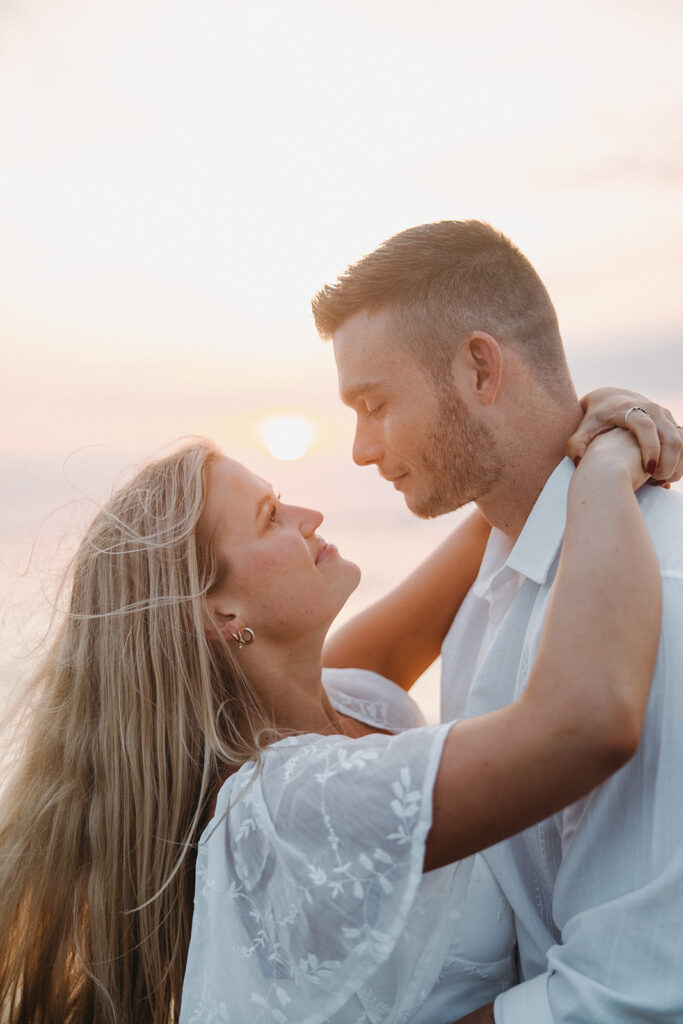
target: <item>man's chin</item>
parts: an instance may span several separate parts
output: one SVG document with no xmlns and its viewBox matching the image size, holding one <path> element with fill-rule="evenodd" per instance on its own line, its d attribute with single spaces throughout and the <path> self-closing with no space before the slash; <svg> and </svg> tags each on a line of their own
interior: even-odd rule
<svg viewBox="0 0 683 1024">
<path fill-rule="evenodd" d="M 407 507 L 412 514 L 421 519 L 428 519 L 435 518 L 453 511 L 464 503 L 458 503 L 442 495 L 433 494 L 429 495 L 419 495 L 404 493 L 404 500 Z"/>
</svg>

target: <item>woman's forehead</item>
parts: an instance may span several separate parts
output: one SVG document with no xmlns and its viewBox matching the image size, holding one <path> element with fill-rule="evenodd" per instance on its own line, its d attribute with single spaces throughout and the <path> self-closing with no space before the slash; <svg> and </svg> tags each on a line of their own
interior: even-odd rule
<svg viewBox="0 0 683 1024">
<path fill-rule="evenodd" d="M 211 465 L 208 473 L 206 502 L 202 517 L 206 529 L 213 534 L 219 526 L 229 528 L 231 523 L 246 522 L 255 518 L 259 504 L 264 497 L 272 494 L 272 486 L 240 463 L 223 455 Z"/>
</svg>

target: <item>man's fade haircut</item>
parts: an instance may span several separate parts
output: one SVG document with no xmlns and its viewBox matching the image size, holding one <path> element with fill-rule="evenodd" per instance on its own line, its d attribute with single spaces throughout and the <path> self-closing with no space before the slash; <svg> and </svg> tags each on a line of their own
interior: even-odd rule
<svg viewBox="0 0 683 1024">
<path fill-rule="evenodd" d="M 361 311 L 372 313 L 388 310 L 395 315 L 397 335 L 437 382 L 444 380 L 458 345 L 475 330 L 486 332 L 502 343 L 515 348 L 542 384 L 552 391 L 563 391 L 571 381 L 559 329 L 556 312 L 545 286 L 528 260 L 506 236 L 485 222 L 469 220 L 465 221 L 442 221 L 416 226 L 396 234 L 346 269 L 333 284 L 323 286 L 311 301 L 316 327 L 321 337 L 328 339 L 352 316 Z"/>
</svg>

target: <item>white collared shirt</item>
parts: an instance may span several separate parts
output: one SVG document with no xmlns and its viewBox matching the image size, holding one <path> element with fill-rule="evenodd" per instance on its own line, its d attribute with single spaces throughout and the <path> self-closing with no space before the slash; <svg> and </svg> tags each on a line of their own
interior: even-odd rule
<svg viewBox="0 0 683 1024">
<path fill-rule="evenodd" d="M 633 759 L 592 794 L 557 815 L 490 849 L 485 855 L 515 913 L 523 982 L 495 1000 L 496 1024 L 683 1023 L 683 497 L 645 486 L 637 496 L 662 568 L 664 607 L 659 655 L 640 749 Z M 567 492 L 574 466 L 565 458 L 550 477 L 513 549 L 500 532 L 493 530 L 478 577 L 455 620 L 443 646 L 442 718 L 470 717 L 505 705 L 522 694 L 537 649 L 564 532 Z"/>
</svg>

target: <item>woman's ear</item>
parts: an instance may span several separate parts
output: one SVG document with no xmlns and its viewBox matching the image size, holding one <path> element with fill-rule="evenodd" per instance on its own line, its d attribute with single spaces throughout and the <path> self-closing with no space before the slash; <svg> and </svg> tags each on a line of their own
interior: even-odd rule
<svg viewBox="0 0 683 1024">
<path fill-rule="evenodd" d="M 234 639 L 233 634 L 237 634 L 240 630 L 245 628 L 245 624 L 239 616 L 230 610 L 226 603 L 218 599 L 212 600 L 210 596 L 207 602 L 208 615 L 205 621 L 205 632 L 209 640 L 216 640 L 220 635 L 227 643 Z"/>
<path fill-rule="evenodd" d="M 484 332 L 477 331 L 469 335 L 461 345 L 456 356 L 456 362 L 458 366 L 458 387 L 463 388 L 463 382 L 469 391 L 470 397 L 481 405 L 490 405 L 496 400 L 502 378 L 503 356 L 499 343 L 490 335 Z"/>
</svg>

